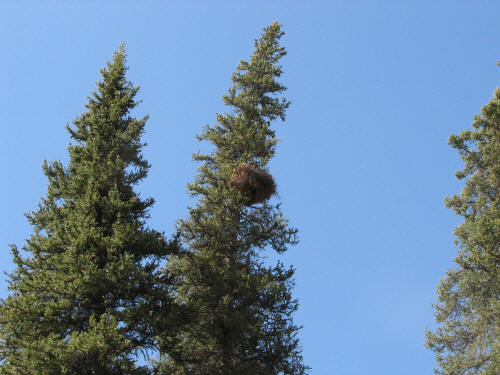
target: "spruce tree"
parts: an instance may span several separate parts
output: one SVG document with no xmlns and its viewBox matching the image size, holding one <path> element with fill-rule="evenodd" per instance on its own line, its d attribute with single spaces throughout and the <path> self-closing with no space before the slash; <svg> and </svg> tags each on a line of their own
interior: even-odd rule
<svg viewBox="0 0 500 375">
<path fill-rule="evenodd" d="M 274 192 L 274 181 L 267 170 L 267 164 L 273 156 L 278 140 L 270 124 L 274 119 L 284 120 L 289 102 L 280 95 L 286 88 L 277 79 L 282 75 L 282 69 L 278 62 L 286 53 L 279 41 L 283 33 L 277 22 L 265 28 L 260 38 L 255 41 L 255 48 L 249 61 L 241 61 L 232 77 L 232 86 L 223 98 L 224 103 L 231 108 L 231 112 L 217 115 L 217 125 L 205 127 L 204 131 L 198 138 L 215 146 L 213 152 L 195 154 L 194 159 L 202 163 L 195 181 L 187 187 L 192 195 L 198 197 L 197 205 L 189 210 L 188 219 L 178 222 L 184 249 L 169 262 L 166 273 L 175 280 L 176 317 L 176 328 L 167 334 L 160 335 L 160 348 L 162 355 L 157 368 L 159 373 L 177 375 L 236 374 L 240 375 L 305 374 L 306 368 L 303 364 L 297 337 L 298 327 L 293 324 L 292 315 L 297 308 L 297 302 L 291 295 L 294 269 L 279 262 L 271 267 L 265 263 L 264 251 L 271 249 L 279 253 L 286 252 L 288 245 L 297 243 L 297 230 L 289 227 L 277 203 L 267 200 Z"/>
<path fill-rule="evenodd" d="M 57 161 L 43 164 L 43 170 L 48 179 L 48 189 L 37 210 L 26 215 L 34 231 L 21 252 L 15 245 L 11 249 L 16 269 L 10 274 L 9 287 L 11 294 L 0 304 L 0 374 L 146 374 L 147 368 L 135 366 L 134 356 L 138 351 L 154 347 L 155 337 L 151 323 L 153 316 L 164 309 L 163 285 L 165 280 L 158 270 L 158 265 L 173 248 L 160 233 L 147 227 L 145 221 L 154 199 L 143 199 L 132 188 L 146 177 L 150 165 L 142 157 L 141 150 L 144 144 L 141 140 L 147 118 L 135 119 L 129 112 L 139 104 L 135 99 L 138 89 L 126 79 L 126 54 L 123 45 L 101 71 L 102 79 L 86 105 L 86 111 L 67 128 L 74 142 L 68 146 L 70 160 L 68 167 Z"/>
<path fill-rule="evenodd" d="M 435 352 L 439 368 L 435 370 L 436 374 L 456 375 L 469 374 L 496 375 L 500 374 L 500 182 L 500 89 L 496 89 L 493 97 L 488 104 L 483 107 L 480 115 L 475 116 L 472 130 L 464 130 L 459 135 L 450 135 L 449 144 L 458 151 L 464 162 L 464 168 L 456 173 L 456 177 L 461 180 L 465 179 L 465 184 L 460 195 L 455 195 L 446 199 L 446 205 L 464 218 L 463 223 L 455 229 L 456 243 L 459 249 L 455 259 L 456 267 L 447 271 L 446 277 L 441 280 L 438 287 L 438 301 L 435 314 L 438 326 L 434 332 L 428 330 L 426 345 Z"/>
</svg>

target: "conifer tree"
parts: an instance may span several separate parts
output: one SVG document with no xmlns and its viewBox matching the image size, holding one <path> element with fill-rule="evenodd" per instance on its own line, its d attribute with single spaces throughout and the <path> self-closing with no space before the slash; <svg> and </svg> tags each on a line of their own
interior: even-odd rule
<svg viewBox="0 0 500 375">
<path fill-rule="evenodd" d="M 175 245 L 167 242 L 161 233 L 146 227 L 145 221 L 153 200 L 141 198 L 132 187 L 146 177 L 150 165 L 143 159 L 141 138 L 147 118 L 136 119 L 129 113 L 139 103 L 134 99 L 139 89 L 126 80 L 126 55 L 123 45 L 101 71 L 102 79 L 86 105 L 86 111 L 67 128 L 74 142 L 68 146 L 70 160 L 67 168 L 59 161 L 44 163 L 43 170 L 48 179 L 48 189 L 37 210 L 27 215 L 34 231 L 21 252 L 15 245 L 11 250 L 16 268 L 10 275 L 9 287 L 11 294 L 0 304 L 0 374 L 144 374 L 148 369 L 134 365 L 134 356 L 138 351 L 155 346 L 155 337 L 150 320 L 164 308 L 163 277 L 158 271 L 158 263 L 167 256 Z"/>
<path fill-rule="evenodd" d="M 428 331 L 426 345 L 435 352 L 439 368 L 435 370 L 435 374 L 458 375 L 500 375 L 500 178 L 500 89 L 496 89 L 494 96 L 474 119 L 473 130 L 464 130 L 458 135 L 450 135 L 449 144 L 458 151 L 464 162 L 464 168 L 455 174 L 459 180 L 465 179 L 465 185 L 460 195 L 455 195 L 446 199 L 446 205 L 464 218 L 464 222 L 455 229 L 456 243 L 459 249 L 456 259 L 456 268 L 447 271 L 447 275 L 440 282 L 438 288 L 438 302 L 435 314 L 438 326 L 434 332 Z"/>
<path fill-rule="evenodd" d="M 273 266 L 265 265 L 264 250 L 269 249 L 283 254 L 289 245 L 297 242 L 296 229 L 290 228 L 279 207 L 267 200 L 274 192 L 274 181 L 266 167 L 274 154 L 277 141 L 271 122 L 276 119 L 284 120 L 289 102 L 279 95 L 286 89 L 277 79 L 282 75 L 282 69 L 278 62 L 287 53 L 278 43 L 283 33 L 277 22 L 264 29 L 249 61 L 241 61 L 232 77 L 233 84 L 223 102 L 233 110 L 229 113 L 217 114 L 217 125 L 206 127 L 198 138 L 215 146 L 213 153 L 195 153 L 194 159 L 202 163 L 194 183 L 187 186 L 192 195 L 198 197 L 197 205 L 189 210 L 188 219 L 179 221 L 179 229 L 185 248 L 169 262 L 166 273 L 175 280 L 176 291 L 174 296 L 177 304 L 176 329 L 168 334 L 160 335 L 160 348 L 162 356 L 157 369 L 159 373 L 180 375 L 233 374 L 243 375 L 276 374 L 298 375 L 306 373 L 296 335 L 298 330 L 291 317 L 298 305 L 291 295 L 294 269 L 285 266 L 280 262 Z"/>
</svg>

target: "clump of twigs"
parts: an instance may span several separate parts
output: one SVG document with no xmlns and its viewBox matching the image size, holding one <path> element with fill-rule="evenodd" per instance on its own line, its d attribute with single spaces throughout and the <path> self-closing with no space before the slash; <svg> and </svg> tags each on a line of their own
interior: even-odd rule
<svg viewBox="0 0 500 375">
<path fill-rule="evenodd" d="M 247 199 L 249 205 L 263 202 L 270 198 L 276 191 L 276 185 L 271 174 L 264 170 L 260 170 L 253 167 L 246 163 L 241 163 L 232 173 L 229 180 L 229 186 L 240 193 Z"/>
</svg>

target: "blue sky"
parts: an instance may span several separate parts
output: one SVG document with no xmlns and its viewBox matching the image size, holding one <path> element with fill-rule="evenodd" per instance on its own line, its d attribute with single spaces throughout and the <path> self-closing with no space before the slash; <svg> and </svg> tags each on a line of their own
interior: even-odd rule
<svg viewBox="0 0 500 375">
<path fill-rule="evenodd" d="M 461 220 L 443 206 L 443 196 L 461 191 L 453 173 L 462 166 L 458 154 L 447 145 L 448 135 L 471 126 L 472 118 L 489 99 L 499 80 L 499 2 L 490 1 L 169 1 L 2 1 L 0 5 L 0 151 L 4 177 L 0 185 L 3 207 L 0 213 L 0 269 L 12 270 L 8 243 L 22 244 L 32 231 L 22 213 L 35 208 L 48 183 L 40 170 L 43 159 L 67 161 L 66 147 L 70 138 L 63 127 L 83 111 L 86 100 L 99 78 L 99 70 L 124 40 L 128 47 L 129 80 L 142 87 L 138 97 L 143 100 L 135 115 L 149 114 L 144 155 L 153 164 L 148 179 L 138 188 L 143 196 L 153 196 L 157 202 L 151 212 L 150 226 L 171 234 L 177 219 L 185 216 L 190 202 L 185 188 L 196 172 L 190 155 L 203 147 L 194 138 L 204 125 L 215 121 L 215 113 L 225 111 L 220 97 L 230 87 L 230 77 L 240 59 L 248 57 L 262 28 L 277 19 L 287 32 L 282 41 L 289 54 L 283 61 L 287 98 L 292 101 L 286 122 L 275 124 L 281 141 L 271 165 L 286 216 L 300 231 L 301 242 L 281 258 L 297 268 L 295 295 L 301 303 L 295 321 L 303 327 L 300 334 L 304 357 L 313 374 L 419 375 L 432 373 L 434 355 L 423 346 L 425 326 L 434 327 L 431 303 L 436 300 L 435 285 L 449 267 L 456 251 L 452 231 Z M 0 277 L 0 298 L 7 295 L 5 277 Z"/>
</svg>

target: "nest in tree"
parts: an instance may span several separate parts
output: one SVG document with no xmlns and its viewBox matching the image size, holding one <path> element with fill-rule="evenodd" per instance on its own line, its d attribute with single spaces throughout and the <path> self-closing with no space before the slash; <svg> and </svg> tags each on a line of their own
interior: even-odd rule
<svg viewBox="0 0 500 375">
<path fill-rule="evenodd" d="M 256 169 L 246 163 L 242 163 L 232 173 L 229 180 L 229 186 L 243 195 L 248 200 L 248 204 L 252 204 L 264 202 L 272 196 L 276 191 L 276 186 L 273 178 L 267 171 Z"/>
</svg>

